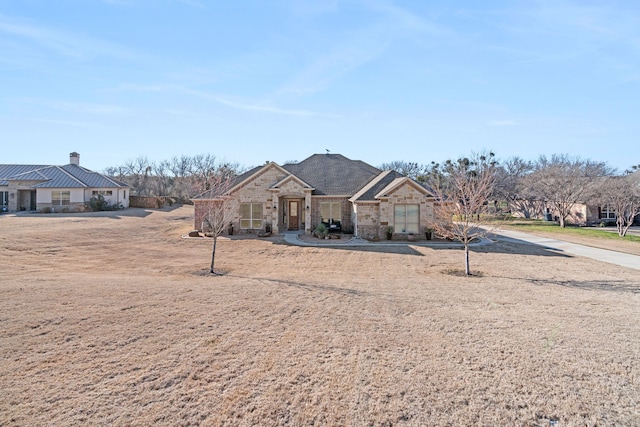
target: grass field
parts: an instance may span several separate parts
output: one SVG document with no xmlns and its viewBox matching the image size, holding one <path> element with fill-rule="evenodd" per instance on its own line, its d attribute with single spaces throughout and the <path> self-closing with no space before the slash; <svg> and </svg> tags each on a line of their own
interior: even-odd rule
<svg viewBox="0 0 640 427">
<path fill-rule="evenodd" d="M 0 294 L 0 426 L 73 425 L 251 426 L 255 425 L 406 426 L 499 425 L 536 426 L 640 426 L 640 278 L 637 271 L 582 258 L 565 256 L 538 247 L 504 242 L 473 249 L 470 265 L 479 275 L 468 278 L 456 274 L 464 267 L 462 250 L 418 247 L 324 248 L 288 246 L 280 237 L 223 239 L 218 243 L 217 264 L 225 276 L 207 276 L 211 241 L 180 238 L 192 228 L 192 209 L 187 206 L 161 211 L 128 210 L 109 214 L 1 216 Z"/>
</svg>

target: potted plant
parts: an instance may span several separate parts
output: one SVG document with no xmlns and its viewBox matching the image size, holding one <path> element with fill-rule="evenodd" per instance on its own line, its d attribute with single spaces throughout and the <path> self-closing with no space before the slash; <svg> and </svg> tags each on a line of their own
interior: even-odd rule
<svg viewBox="0 0 640 427">
<path fill-rule="evenodd" d="M 425 236 L 426 240 L 432 240 L 433 236 L 433 230 L 431 228 L 427 227 L 425 229 Z"/>
<path fill-rule="evenodd" d="M 392 226 L 388 226 L 386 229 L 386 236 L 387 240 L 391 240 L 393 235 L 394 229 L 394 227 Z"/>
</svg>

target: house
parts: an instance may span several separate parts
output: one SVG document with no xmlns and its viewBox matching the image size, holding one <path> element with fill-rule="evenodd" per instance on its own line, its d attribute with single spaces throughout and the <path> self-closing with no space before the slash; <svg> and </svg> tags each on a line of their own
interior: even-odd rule
<svg viewBox="0 0 640 427">
<path fill-rule="evenodd" d="M 256 233 L 269 228 L 276 233 L 292 230 L 298 230 L 310 234 L 321 222 L 359 237 L 370 239 L 383 238 L 389 225 L 395 229 L 395 238 L 402 238 L 412 234 L 423 236 L 429 219 L 433 218 L 433 198 L 428 189 L 415 181 L 394 171 L 383 171 L 364 162 L 349 159 L 339 154 L 328 153 L 313 155 L 298 163 L 279 165 L 273 162 L 252 169 L 236 178 L 227 194 L 238 202 L 231 221 L 234 230 L 241 233 Z M 203 231 L 208 203 L 216 199 L 206 192 L 194 198 L 194 227 Z"/>
<path fill-rule="evenodd" d="M 87 208 L 92 197 L 103 196 L 106 201 L 124 208 L 129 206 L 129 186 L 107 176 L 79 166 L 79 153 L 71 152 L 69 164 L 63 166 L 0 164 L 0 206 L 3 212 L 30 211 L 37 211 L 50 210 L 54 212 L 64 212 L 83 211 Z"/>
</svg>

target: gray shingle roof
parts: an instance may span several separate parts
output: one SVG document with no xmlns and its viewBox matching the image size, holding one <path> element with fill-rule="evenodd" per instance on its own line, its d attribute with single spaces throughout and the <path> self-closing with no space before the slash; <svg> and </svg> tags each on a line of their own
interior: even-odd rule
<svg viewBox="0 0 640 427">
<path fill-rule="evenodd" d="M 396 179 L 404 177 L 405 176 L 395 171 L 389 171 L 385 176 L 373 185 L 363 194 L 358 197 L 358 201 L 371 201 L 376 200 L 374 196 L 376 195 Z"/>
<path fill-rule="evenodd" d="M 383 171 L 361 161 L 353 160 L 347 158 L 339 154 L 315 154 L 299 163 L 282 165 L 284 169 L 295 175 L 316 189 L 313 192 L 314 195 L 352 195 Z"/>
</svg>

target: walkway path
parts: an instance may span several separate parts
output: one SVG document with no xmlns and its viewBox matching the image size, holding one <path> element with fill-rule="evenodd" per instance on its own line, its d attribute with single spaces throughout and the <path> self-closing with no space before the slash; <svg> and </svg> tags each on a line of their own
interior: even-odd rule
<svg viewBox="0 0 640 427">
<path fill-rule="evenodd" d="M 533 244 L 541 246 L 545 248 L 570 254 L 589 258 L 634 269 L 640 270 L 640 256 L 619 252 L 576 244 L 534 235 L 517 231 L 503 230 L 496 233 L 493 237 L 498 240 L 512 241 L 512 242 Z"/>
<path fill-rule="evenodd" d="M 493 235 L 491 239 L 538 245 L 550 250 L 558 251 L 568 254 L 585 257 L 633 269 L 640 270 L 640 256 L 586 246 L 538 236 L 516 231 L 503 230 Z M 349 239 L 331 240 L 324 242 L 314 242 L 302 240 L 297 233 L 284 233 L 285 241 L 291 244 L 302 246 L 329 247 L 362 246 L 405 246 L 410 245 L 443 248 L 458 248 L 462 246 L 458 243 L 426 242 L 427 241 L 413 242 L 372 242 L 355 237 Z M 470 246 L 477 246 L 491 243 L 489 239 L 484 239 L 480 242 Z"/>
<path fill-rule="evenodd" d="M 284 232 L 285 241 L 290 244 L 301 246 L 324 247 L 366 246 L 378 246 L 391 247 L 389 246 L 406 247 L 407 245 L 428 247 L 447 248 L 459 248 L 463 245 L 457 242 L 429 241 L 422 240 L 414 242 L 404 241 L 381 241 L 373 242 L 353 236 L 348 239 L 333 239 L 322 241 L 310 241 L 300 238 L 300 233 L 296 232 Z M 477 243 L 471 243 L 471 247 L 493 243 L 488 239 L 484 239 Z"/>
</svg>

